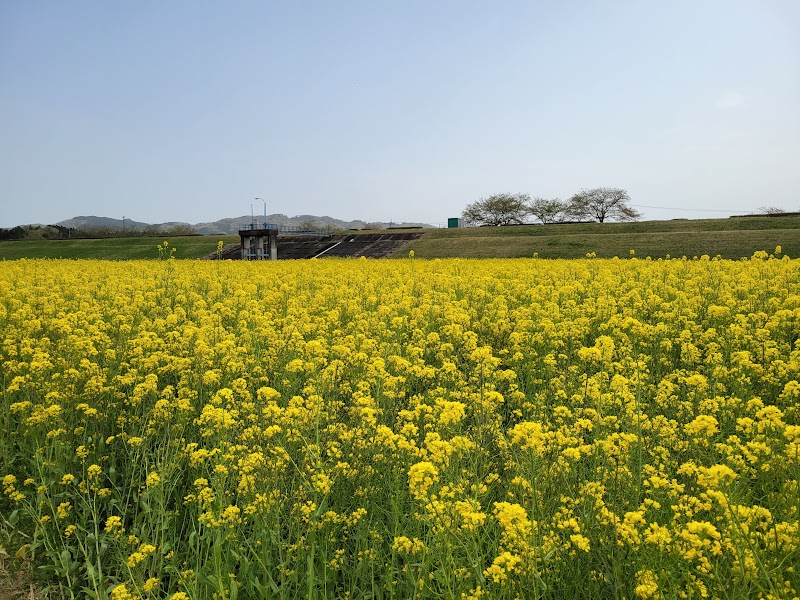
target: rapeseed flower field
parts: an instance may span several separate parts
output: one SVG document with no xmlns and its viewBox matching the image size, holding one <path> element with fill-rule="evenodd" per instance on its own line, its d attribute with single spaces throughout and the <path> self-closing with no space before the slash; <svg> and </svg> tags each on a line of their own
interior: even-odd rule
<svg viewBox="0 0 800 600">
<path fill-rule="evenodd" d="M 328 260 L 272 263 L 186 262 L 168 260 L 131 262 L 25 260 L 0 264 L 0 474 L 3 486 L 0 527 L 7 550 L 34 565 L 34 577 L 51 597 L 108 599 L 395 598 L 513 599 L 518 598 L 797 598 L 800 585 L 800 263 L 775 251 L 744 260 L 432 260 Z"/>
</svg>

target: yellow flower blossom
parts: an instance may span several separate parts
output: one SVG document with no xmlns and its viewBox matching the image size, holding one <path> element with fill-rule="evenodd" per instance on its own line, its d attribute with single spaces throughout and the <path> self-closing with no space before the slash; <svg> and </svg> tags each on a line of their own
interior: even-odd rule
<svg viewBox="0 0 800 600">
<path fill-rule="evenodd" d="M 104 530 L 107 532 L 113 532 L 117 531 L 121 532 L 124 531 L 122 527 L 122 521 L 121 517 L 112 515 L 106 519 Z"/>
<path fill-rule="evenodd" d="M 657 597 L 659 587 L 658 584 L 658 580 L 654 572 L 648 569 L 637 571 L 636 576 L 636 586 L 634 592 L 637 597 L 645 600 L 651 598 Z"/>
<path fill-rule="evenodd" d="M 408 473 L 409 488 L 414 497 L 421 499 L 425 498 L 431 486 L 439 480 L 439 472 L 437 468 L 433 463 L 426 461 L 422 461 L 411 466 Z"/>
<path fill-rule="evenodd" d="M 392 546 L 393 551 L 406 554 L 415 555 L 425 551 L 426 547 L 422 541 L 417 538 L 413 538 L 411 539 L 405 536 L 398 536 L 400 537 L 395 537 Z"/>
</svg>

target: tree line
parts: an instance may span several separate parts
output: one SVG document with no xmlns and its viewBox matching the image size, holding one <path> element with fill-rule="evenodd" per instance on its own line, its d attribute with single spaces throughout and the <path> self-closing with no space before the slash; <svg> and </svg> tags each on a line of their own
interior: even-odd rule
<svg viewBox="0 0 800 600">
<path fill-rule="evenodd" d="M 502 193 L 483 198 L 467 206 L 461 215 L 466 226 L 494 226 L 524 224 L 532 217 L 542 224 L 560 223 L 575 221 L 634 221 L 641 218 L 641 214 L 630 206 L 630 198 L 626 190 L 618 188 L 603 187 L 586 190 L 582 190 L 567 200 L 556 198 L 531 197 L 527 194 L 518 194 Z"/>
<path fill-rule="evenodd" d="M 29 240 L 44 239 L 48 240 L 69 239 L 94 239 L 117 238 L 144 237 L 200 235 L 191 225 L 180 224 L 166 226 L 153 225 L 140 229 L 132 228 L 122 229 L 114 227 L 100 226 L 89 226 L 78 228 L 72 228 L 59 225 L 37 225 L 19 226 L 9 229 L 0 228 L 0 240 Z"/>
</svg>

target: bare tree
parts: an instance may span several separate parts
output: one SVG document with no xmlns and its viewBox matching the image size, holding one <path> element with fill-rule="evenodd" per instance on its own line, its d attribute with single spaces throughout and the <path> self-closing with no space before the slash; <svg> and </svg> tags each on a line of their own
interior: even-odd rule
<svg viewBox="0 0 800 600">
<path fill-rule="evenodd" d="M 543 224 L 557 223 L 563 221 L 568 208 L 568 203 L 557 198 L 548 199 L 537 197 L 530 202 L 528 207 L 529 213 L 539 220 Z"/>
<path fill-rule="evenodd" d="M 529 211 L 528 206 L 531 198 L 526 194 L 516 194 L 502 193 L 487 197 L 468 205 L 461 215 L 465 223 L 470 226 L 481 225 L 502 225 L 523 224 Z"/>
<path fill-rule="evenodd" d="M 629 205 L 630 199 L 626 190 L 615 188 L 602 187 L 589 190 L 582 190 L 570 198 L 568 209 L 569 215 L 576 218 L 592 218 L 602 223 L 607 220 L 628 221 L 634 221 L 641 218 L 641 214 Z"/>
<path fill-rule="evenodd" d="M 198 233 L 192 225 L 185 223 L 175 223 L 166 229 L 166 234 L 172 236 L 182 236 L 199 235 Z"/>
<path fill-rule="evenodd" d="M 758 208 L 759 212 L 766 215 L 775 215 L 782 214 L 786 212 L 785 210 L 779 207 L 769 206 L 763 206 Z"/>
<path fill-rule="evenodd" d="M 315 232 L 319 231 L 319 227 L 318 222 L 313 219 L 306 219 L 299 223 L 298 228 L 304 231 Z"/>
</svg>

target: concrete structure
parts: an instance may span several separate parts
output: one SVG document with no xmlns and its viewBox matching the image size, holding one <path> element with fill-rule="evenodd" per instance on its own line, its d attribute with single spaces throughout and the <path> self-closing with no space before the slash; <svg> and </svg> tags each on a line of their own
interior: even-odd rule
<svg viewBox="0 0 800 600">
<path fill-rule="evenodd" d="M 352 257 L 383 258 L 400 251 L 408 244 L 422 237 L 422 232 L 319 235 L 286 235 L 280 227 L 277 231 L 274 225 L 268 232 L 257 226 L 252 229 L 240 230 L 240 246 L 226 246 L 219 255 L 215 252 L 209 255 L 207 259 L 242 260 L 270 260 L 276 258 L 282 260 L 336 257 L 341 258 Z M 280 256 L 277 257 L 277 245 L 280 246 Z M 276 238 L 279 231 L 281 238 Z"/>
<path fill-rule="evenodd" d="M 241 260 L 277 260 L 277 247 L 278 225 L 265 224 L 261 226 L 252 225 L 247 229 L 239 230 L 240 240 Z"/>
<path fill-rule="evenodd" d="M 389 256 L 407 244 L 421 237 L 423 233 L 415 232 L 404 233 L 345 234 L 322 236 L 314 238 L 305 236 L 288 236 L 282 235 L 279 241 L 280 249 L 280 259 L 303 259 L 335 257 L 339 258 L 354 257 L 381 258 Z"/>
</svg>

